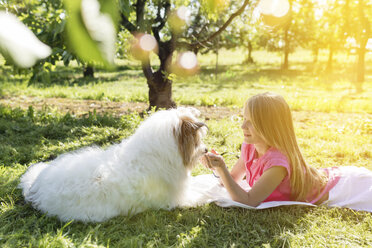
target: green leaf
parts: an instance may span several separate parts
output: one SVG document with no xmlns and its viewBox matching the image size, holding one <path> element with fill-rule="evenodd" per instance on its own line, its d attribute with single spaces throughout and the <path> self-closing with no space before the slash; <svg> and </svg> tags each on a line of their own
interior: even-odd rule
<svg viewBox="0 0 372 248">
<path fill-rule="evenodd" d="M 119 4 L 121 12 L 128 18 L 130 15 L 130 13 L 132 9 L 130 0 L 119 0 Z"/>
<path fill-rule="evenodd" d="M 104 13 L 109 14 L 112 19 L 113 22 L 116 29 L 117 31 L 117 25 L 119 21 L 120 15 L 118 9 L 118 5 L 116 0 L 98 0 L 100 4 L 101 8 L 101 12 Z"/>
<path fill-rule="evenodd" d="M 221 0 L 202 0 L 201 3 L 202 5 L 206 7 L 206 8 L 210 15 L 211 14 L 213 13 L 216 14 L 220 12 L 228 6 L 229 1 Z"/>
<path fill-rule="evenodd" d="M 64 0 L 67 12 L 66 32 L 69 46 L 80 59 L 91 65 L 111 69 L 113 68 L 113 60 L 115 52 L 116 24 L 119 16 L 117 10 L 117 5 L 115 0 L 98 1 L 96 0 Z M 94 8 L 99 7 L 99 12 Z"/>
<path fill-rule="evenodd" d="M 4 11 L 0 11 L 0 52 L 8 62 L 12 62 L 19 67 L 24 68 L 28 68 L 33 66 L 38 60 L 47 58 L 51 53 L 51 48 L 40 41 L 30 29 L 19 20 L 14 14 L 8 13 Z"/>
</svg>

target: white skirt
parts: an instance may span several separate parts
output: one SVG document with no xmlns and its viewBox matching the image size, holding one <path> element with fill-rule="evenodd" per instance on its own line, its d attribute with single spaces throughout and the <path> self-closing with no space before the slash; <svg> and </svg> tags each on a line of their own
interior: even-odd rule
<svg viewBox="0 0 372 248">
<path fill-rule="evenodd" d="M 372 212 L 372 171 L 362 167 L 348 166 L 340 166 L 341 173 L 341 177 L 336 185 L 330 191 L 328 200 L 322 203 L 331 207 L 344 207 L 356 210 L 367 211 Z"/>
</svg>

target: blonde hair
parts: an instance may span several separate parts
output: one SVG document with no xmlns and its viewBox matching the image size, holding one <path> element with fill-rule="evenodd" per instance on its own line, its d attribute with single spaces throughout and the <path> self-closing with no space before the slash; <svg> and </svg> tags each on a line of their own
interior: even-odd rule
<svg viewBox="0 0 372 248">
<path fill-rule="evenodd" d="M 248 110 L 253 127 L 269 146 L 277 149 L 283 153 L 288 159 L 291 170 L 290 180 L 291 188 L 291 196 L 292 200 L 305 201 L 308 196 L 312 194 L 314 188 L 318 191 L 318 195 L 325 184 L 327 180 L 324 174 L 321 173 L 316 169 L 307 165 L 299 148 L 294 130 L 292 116 L 289 106 L 283 97 L 277 94 L 268 92 L 252 96 L 245 104 L 245 111 Z"/>
</svg>

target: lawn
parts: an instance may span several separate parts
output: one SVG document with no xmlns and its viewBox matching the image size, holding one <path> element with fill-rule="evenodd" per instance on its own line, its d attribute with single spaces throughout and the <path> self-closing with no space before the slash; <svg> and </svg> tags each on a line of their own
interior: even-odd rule
<svg viewBox="0 0 372 248">
<path fill-rule="evenodd" d="M 223 208 L 210 204 L 195 208 L 164 210 L 152 210 L 133 216 L 120 216 L 103 223 L 87 224 L 74 221 L 65 224 L 53 217 L 47 217 L 24 202 L 21 192 L 17 187 L 21 174 L 33 163 L 52 159 L 65 152 L 91 145 L 107 146 L 131 135 L 144 117 L 140 112 L 145 109 L 148 98 L 146 82 L 137 63 L 132 61 L 118 61 L 118 69 L 111 72 L 97 70 L 95 79 L 81 79 L 82 69 L 73 65 L 67 68 L 58 65 L 51 76 L 53 84 L 34 83 L 28 86 L 29 75 L 16 75 L 6 65 L 0 68 L 0 247 L 222 247 L 372 247 L 372 214 L 345 209 L 321 207 L 281 207 L 263 210 L 251 210 L 235 208 Z M 321 53 L 319 62 L 313 65 L 310 52 L 300 50 L 290 57 L 291 69 L 285 72 L 279 70 L 281 59 L 278 54 L 258 51 L 253 54 L 256 64 L 242 65 L 243 58 L 242 51 L 222 51 L 218 75 L 216 79 L 213 54 L 204 55 L 199 58 L 202 68 L 199 75 L 189 78 L 176 78 L 173 87 L 173 97 L 178 105 L 190 105 L 202 110 L 202 118 L 210 128 L 204 143 L 220 152 L 227 152 L 224 156 L 230 168 L 234 164 L 242 141 L 240 128 L 242 106 L 247 97 L 260 92 L 274 91 L 283 95 L 291 106 L 298 140 L 307 162 L 316 167 L 342 166 L 351 165 L 372 168 L 372 53 L 366 57 L 366 80 L 363 93 L 355 93 L 353 69 L 356 58 L 352 55 L 338 54 L 335 59 L 333 73 L 325 73 L 326 52 Z M 193 171 L 193 175 L 210 173 L 199 164 Z"/>
</svg>

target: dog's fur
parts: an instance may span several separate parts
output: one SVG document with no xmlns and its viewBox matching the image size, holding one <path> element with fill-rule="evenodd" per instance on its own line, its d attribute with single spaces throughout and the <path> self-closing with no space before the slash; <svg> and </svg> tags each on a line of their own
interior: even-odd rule
<svg viewBox="0 0 372 248">
<path fill-rule="evenodd" d="M 175 109 L 159 111 L 147 118 L 130 138 L 108 148 L 104 150 L 97 147 L 84 148 L 80 150 L 62 155 L 49 163 L 40 163 L 32 165 L 21 178 L 20 186 L 26 201 L 31 203 L 36 209 L 65 221 L 74 219 L 86 222 L 96 222 L 103 221 L 118 215 L 135 214 L 150 208 L 155 209 L 163 208 L 168 209 L 178 206 L 182 200 L 189 172 L 199 159 L 207 150 L 201 140 L 207 129 L 204 123 L 198 122 L 196 117 L 199 113 L 196 109 L 188 108 Z"/>
</svg>

